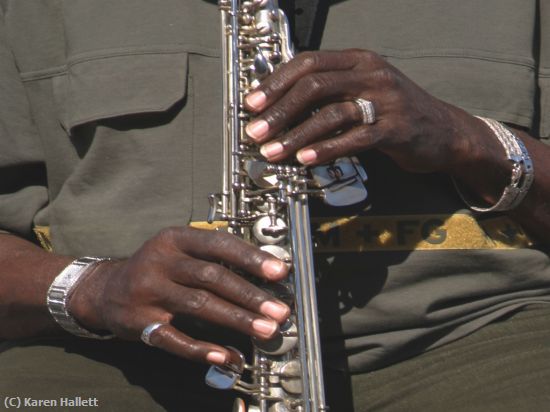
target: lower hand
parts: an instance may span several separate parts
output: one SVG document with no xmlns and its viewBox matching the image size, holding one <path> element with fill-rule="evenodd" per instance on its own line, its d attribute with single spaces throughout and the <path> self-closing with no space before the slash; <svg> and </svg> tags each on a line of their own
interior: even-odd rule
<svg viewBox="0 0 550 412">
<path fill-rule="evenodd" d="M 287 306 L 218 262 L 269 281 L 279 281 L 287 275 L 287 266 L 282 261 L 230 234 L 189 228 L 171 228 L 165 230 L 145 243 L 129 260 L 101 263 L 78 285 L 69 303 L 69 310 L 79 322 L 90 329 L 108 330 L 123 339 L 138 340 L 144 328 L 152 323 L 158 322 L 164 325 L 153 333 L 150 340 L 154 346 L 191 360 L 220 364 L 227 362 L 232 354 L 228 349 L 213 343 L 196 340 L 169 324 L 175 316 L 192 317 L 227 327 L 261 339 L 271 338 L 278 330 L 278 324 L 285 321 L 291 311 Z"/>
</svg>

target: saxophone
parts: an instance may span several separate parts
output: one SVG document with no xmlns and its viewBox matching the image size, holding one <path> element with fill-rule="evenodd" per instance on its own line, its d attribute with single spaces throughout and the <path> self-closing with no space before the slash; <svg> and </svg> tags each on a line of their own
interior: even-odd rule
<svg viewBox="0 0 550 412">
<path fill-rule="evenodd" d="M 219 389 L 235 389 L 248 395 L 252 404 L 247 408 L 243 400 L 237 399 L 233 410 L 237 412 L 315 412 L 328 410 L 325 399 L 312 246 L 308 200 L 310 195 L 321 196 L 327 204 L 337 206 L 353 204 L 364 200 L 367 194 L 363 184 L 367 177 L 356 159 L 342 158 L 329 165 L 310 169 L 294 164 L 268 164 L 244 131 L 251 117 L 243 107 L 244 97 L 277 67 L 293 58 L 288 21 L 276 0 L 220 0 L 224 84 L 223 131 L 223 180 L 221 193 L 210 195 L 209 221 L 220 220 L 227 222 L 228 231 L 256 245 L 288 263 L 291 270 L 287 280 L 276 284 L 262 286 L 291 307 L 292 312 L 287 322 L 281 326 L 279 336 L 268 341 L 253 339 L 253 361 L 250 365 L 238 350 L 230 348 L 240 356 L 240 362 L 211 367 L 206 376 L 206 384 Z M 251 383 L 243 380 L 244 374 L 250 377 Z"/>
</svg>

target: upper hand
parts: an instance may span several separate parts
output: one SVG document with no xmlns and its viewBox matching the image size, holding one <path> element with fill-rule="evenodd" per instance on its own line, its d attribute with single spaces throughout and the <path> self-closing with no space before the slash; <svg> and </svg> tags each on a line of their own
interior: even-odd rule
<svg viewBox="0 0 550 412">
<path fill-rule="evenodd" d="M 309 165 L 324 163 L 339 157 L 375 148 L 389 155 L 405 170 L 423 172 L 449 170 L 459 159 L 459 153 L 468 153 L 468 142 L 463 131 L 468 122 L 478 123 L 475 119 L 458 109 L 431 96 L 376 53 L 356 49 L 341 51 L 308 52 L 300 54 L 288 63 L 281 66 L 245 99 L 246 107 L 257 116 L 247 127 L 247 134 L 261 146 L 262 153 L 270 161 L 279 161 L 295 155 L 301 163 Z M 376 114 L 376 123 L 369 125 L 362 124 L 362 113 L 353 101 L 356 97 L 372 101 Z M 316 109 L 315 115 L 309 115 Z"/>
<path fill-rule="evenodd" d="M 128 260 L 100 264 L 76 289 L 69 303 L 69 311 L 86 327 L 101 330 L 108 330 L 123 339 L 137 340 L 146 326 L 157 321 L 166 324 L 151 335 L 151 342 L 155 346 L 189 359 L 219 364 L 226 362 L 232 355 L 228 349 L 212 343 L 195 340 L 169 324 L 175 316 L 193 317 L 227 327 L 261 339 L 272 337 L 278 330 L 278 325 L 289 316 L 290 310 L 287 306 L 218 262 L 269 281 L 276 281 L 286 277 L 288 270 L 286 264 L 267 253 L 228 233 L 201 230 L 190 228 L 170 228 L 164 230 L 148 241 Z"/>
</svg>

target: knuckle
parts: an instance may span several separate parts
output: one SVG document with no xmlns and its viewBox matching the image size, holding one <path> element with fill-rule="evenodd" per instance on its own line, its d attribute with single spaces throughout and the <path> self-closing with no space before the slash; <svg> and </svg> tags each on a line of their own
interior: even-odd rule
<svg viewBox="0 0 550 412">
<path fill-rule="evenodd" d="M 385 94 L 385 106 L 392 107 L 393 111 L 406 113 L 406 109 L 407 110 L 411 109 L 407 107 L 407 101 L 403 99 L 403 94 L 397 89 L 392 90 L 388 90 Z"/>
<path fill-rule="evenodd" d="M 163 240 L 173 240 L 176 235 L 176 231 L 181 230 L 183 230 L 181 228 L 171 227 L 167 227 L 160 230 L 155 237 L 156 238 Z"/>
<path fill-rule="evenodd" d="M 242 304 L 249 307 L 261 301 L 258 297 L 254 290 L 250 288 L 243 288 L 240 292 L 239 299 Z"/>
<path fill-rule="evenodd" d="M 344 50 L 344 52 L 349 55 L 358 63 L 360 62 L 368 64 L 377 64 L 384 59 L 377 53 L 373 51 L 369 50 L 354 48 Z"/>
<path fill-rule="evenodd" d="M 328 157 L 336 155 L 339 156 L 346 152 L 346 147 L 347 143 L 341 139 L 328 139 L 330 140 L 323 141 L 316 149 L 319 158 L 325 159 L 328 155 Z"/>
<path fill-rule="evenodd" d="M 210 299 L 210 294 L 203 290 L 193 291 L 188 293 L 184 302 L 183 303 L 183 309 L 186 313 L 190 313 L 197 312 L 204 308 L 208 303 Z"/>
<path fill-rule="evenodd" d="M 160 232 L 151 238 L 150 238 L 143 243 L 138 251 L 134 256 L 139 256 L 143 254 L 149 256 L 157 254 L 161 249 L 161 245 L 166 241 L 164 236 Z"/>
<path fill-rule="evenodd" d="M 287 151 L 293 151 L 300 147 L 303 143 L 307 141 L 307 130 L 303 127 L 298 127 L 293 130 L 285 135 L 286 136 L 279 141 Z"/>
<path fill-rule="evenodd" d="M 307 95 L 315 96 L 319 94 L 329 86 L 328 82 L 322 75 L 315 73 L 305 77 L 299 81 L 300 87 L 305 90 Z"/>
<path fill-rule="evenodd" d="M 155 277 L 151 275 L 149 271 L 141 271 L 134 274 L 131 281 L 127 283 L 127 292 L 129 296 L 140 297 L 146 293 L 148 294 L 152 291 L 156 290 L 156 282 L 152 279 Z"/>
<path fill-rule="evenodd" d="M 150 275 L 149 272 L 143 272 L 137 276 L 137 281 L 136 283 L 139 288 L 143 290 L 150 290 L 155 286 L 155 282 L 153 280 L 153 276 Z"/>
<path fill-rule="evenodd" d="M 172 245 L 176 243 L 178 239 L 186 240 L 189 236 L 189 228 L 185 227 L 180 227 L 173 226 L 169 227 L 166 227 L 158 231 L 156 235 L 147 241 L 145 244 L 149 249 L 154 250 L 161 250 L 162 246 Z"/>
<path fill-rule="evenodd" d="M 356 50 L 356 53 L 363 59 L 369 62 L 378 62 L 383 59 L 381 57 L 378 53 L 370 50 Z"/>
<path fill-rule="evenodd" d="M 328 152 L 341 152 L 342 147 L 344 143 L 339 139 L 332 139 L 324 142 L 323 147 L 324 150 Z"/>
<path fill-rule="evenodd" d="M 240 324 L 244 324 L 252 322 L 249 318 L 242 310 L 236 308 L 231 310 L 229 314 L 231 318 L 235 323 Z"/>
<path fill-rule="evenodd" d="M 260 84 L 258 90 L 262 90 L 268 97 L 280 91 L 284 90 L 289 80 L 288 75 L 281 72 L 282 66 L 279 66 L 274 73 L 277 74 L 270 77 L 268 77 L 264 82 Z"/>
<path fill-rule="evenodd" d="M 372 77 L 374 81 L 385 86 L 387 88 L 394 89 L 399 86 L 399 80 L 394 71 L 388 67 L 384 67 L 377 70 L 372 73 Z"/>
<path fill-rule="evenodd" d="M 298 65 L 302 67 L 307 71 L 315 70 L 319 65 L 319 55 L 314 52 L 307 51 L 298 55 L 298 62 L 297 60 Z"/>
<path fill-rule="evenodd" d="M 328 123 L 337 125 L 343 123 L 348 117 L 349 113 L 344 109 L 342 105 L 331 105 L 321 112 L 322 118 Z"/>
<path fill-rule="evenodd" d="M 358 128 L 356 132 L 351 134 L 349 138 L 348 146 L 350 150 L 357 150 L 361 148 L 364 143 L 365 137 L 364 135 L 366 128 L 362 127 L 364 128 Z"/>
<path fill-rule="evenodd" d="M 236 236 L 226 232 L 208 232 L 209 240 L 211 247 L 215 249 L 233 251 L 236 247 L 236 242 L 238 243 L 240 240 Z"/>
<path fill-rule="evenodd" d="M 196 281 L 200 284 L 215 284 L 220 282 L 222 274 L 219 268 L 214 264 L 208 263 L 194 272 L 194 276 Z"/>
<path fill-rule="evenodd" d="M 219 250 L 223 250 L 229 247 L 234 236 L 228 233 L 215 231 L 203 230 L 190 227 L 184 230 L 183 237 L 195 249 L 199 248 L 208 254 L 212 253 Z"/>
<path fill-rule="evenodd" d="M 288 117 L 288 109 L 278 105 L 273 107 L 269 110 L 269 113 L 265 115 L 265 120 L 271 125 L 272 125 L 279 122 L 285 122 Z"/>
</svg>

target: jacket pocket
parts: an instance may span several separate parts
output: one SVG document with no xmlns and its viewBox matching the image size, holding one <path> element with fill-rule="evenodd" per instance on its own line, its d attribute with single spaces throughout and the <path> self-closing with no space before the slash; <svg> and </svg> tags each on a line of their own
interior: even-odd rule
<svg viewBox="0 0 550 412">
<path fill-rule="evenodd" d="M 64 147 L 65 156 L 52 164 L 54 172 L 64 167 L 61 186 L 50 206 L 50 218 L 54 248 L 61 253 L 118 256 L 129 256 L 145 241 L 167 226 L 187 224 L 192 213 L 194 130 L 193 125 L 194 111 L 192 78 L 188 76 L 188 55 L 187 51 L 124 53 L 118 50 L 112 54 L 70 61 L 66 74 L 55 78 L 53 85 L 58 112 L 57 117 L 67 132 L 67 142 L 60 139 L 54 143 Z"/>
<path fill-rule="evenodd" d="M 185 51 L 176 51 L 172 52 L 120 52 L 76 59 L 68 63 L 67 74 L 53 78 L 54 92 L 58 107 L 61 124 L 69 132 L 76 126 L 98 120 L 133 114 L 162 112 L 167 110 L 186 96 L 187 84 L 187 64 L 188 56 Z"/>
</svg>

